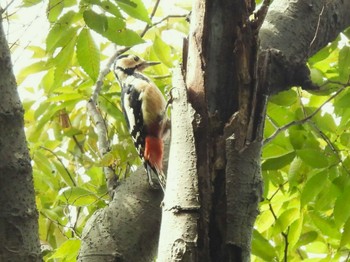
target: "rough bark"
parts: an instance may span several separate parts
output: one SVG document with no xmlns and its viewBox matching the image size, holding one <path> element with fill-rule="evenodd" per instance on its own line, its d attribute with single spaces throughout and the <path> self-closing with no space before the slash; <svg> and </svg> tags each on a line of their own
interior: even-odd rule
<svg viewBox="0 0 350 262">
<path fill-rule="evenodd" d="M 0 215 L 0 261 L 41 261 L 41 257 L 38 230 L 38 215 L 35 204 L 35 199 L 30 159 L 24 132 L 23 109 L 18 95 L 16 81 L 13 74 L 10 53 L 2 26 L 2 20 L 0 16 L 0 126 Z"/>
<path fill-rule="evenodd" d="M 147 181 L 144 169 L 141 167 L 127 179 L 120 182 L 114 193 L 114 197 L 109 206 L 95 213 L 89 220 L 85 227 L 83 232 L 81 248 L 79 252 L 78 261 L 90 262 L 128 262 L 132 261 L 147 262 L 152 261 L 156 257 L 159 234 L 161 211 L 160 205 L 164 194 L 159 190 L 151 190 Z"/>
<path fill-rule="evenodd" d="M 318 89 L 311 82 L 309 78 L 309 70 L 306 66 L 306 60 L 311 56 L 338 36 L 340 32 L 347 28 L 350 24 L 350 18 L 349 14 L 350 6 L 350 1 L 346 0 L 342 1 L 338 0 L 312 0 L 304 1 L 281 0 L 277 1 L 273 1 L 259 34 L 261 46 L 262 50 L 271 52 L 271 57 L 270 74 L 268 86 L 271 94 L 288 89 L 292 86 L 301 86 L 306 89 Z"/>
</svg>

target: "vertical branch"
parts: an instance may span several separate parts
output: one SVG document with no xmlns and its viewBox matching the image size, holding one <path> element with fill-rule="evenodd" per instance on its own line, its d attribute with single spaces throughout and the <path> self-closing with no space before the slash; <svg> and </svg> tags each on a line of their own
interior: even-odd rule
<svg viewBox="0 0 350 262">
<path fill-rule="evenodd" d="M 194 136 L 192 123 L 194 120 L 194 110 L 188 102 L 187 92 L 182 73 L 180 68 L 175 68 L 173 75 L 173 85 L 172 94 L 173 98 L 171 120 L 172 124 L 171 143 L 167 176 L 167 186 L 163 203 L 163 208 L 161 229 L 158 252 L 158 261 L 196 261 L 197 253 L 196 249 L 198 236 L 198 228 L 197 223 L 200 208 L 198 198 L 198 182 L 196 166 L 197 159 L 195 151 Z"/>
</svg>

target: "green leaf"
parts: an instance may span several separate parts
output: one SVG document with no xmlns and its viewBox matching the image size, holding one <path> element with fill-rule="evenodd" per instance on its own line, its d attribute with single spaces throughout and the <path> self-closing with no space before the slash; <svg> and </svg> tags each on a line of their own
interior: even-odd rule
<svg viewBox="0 0 350 262">
<path fill-rule="evenodd" d="M 100 34 L 103 34 L 108 28 L 108 21 L 106 16 L 98 14 L 91 10 L 87 10 L 83 13 L 83 17 L 85 22 L 89 27 L 95 31 Z"/>
<path fill-rule="evenodd" d="M 338 63 L 339 69 L 339 73 L 340 81 L 345 83 L 348 82 L 350 74 L 350 47 L 346 45 L 340 50 L 339 55 L 339 59 Z"/>
<path fill-rule="evenodd" d="M 91 4 L 97 5 L 103 9 L 105 11 L 117 17 L 122 19 L 123 17 L 118 7 L 111 2 L 112 1 L 106 0 L 108 1 L 92 0 L 84 0 L 87 2 Z"/>
<path fill-rule="evenodd" d="M 134 0 L 120 1 L 116 0 L 117 3 L 120 8 L 126 13 L 132 17 L 145 22 L 149 24 L 151 24 L 151 21 L 148 15 L 147 9 L 145 7 L 142 1 L 140 0 Z"/>
<path fill-rule="evenodd" d="M 92 192 L 80 187 L 72 187 L 65 190 L 60 194 L 59 199 L 62 201 L 75 206 L 87 206 L 92 204 L 97 201 L 98 201 L 98 197 Z"/>
<path fill-rule="evenodd" d="M 120 18 L 113 18 L 98 14 L 90 10 L 86 10 L 83 15 L 85 21 L 88 26 L 95 31 L 108 39 L 113 42 L 119 45 L 126 46 L 131 46 L 145 42 L 137 33 L 129 29 L 125 29 L 125 21 Z"/>
<path fill-rule="evenodd" d="M 298 241 L 297 246 L 303 246 L 308 244 L 316 240 L 318 236 L 318 233 L 315 231 L 310 231 L 308 232 L 307 232 L 301 235 Z"/>
<path fill-rule="evenodd" d="M 341 235 L 340 247 L 344 247 L 346 245 L 350 243 L 350 217 L 346 222 L 344 226 L 342 236 Z"/>
<path fill-rule="evenodd" d="M 55 22 L 61 13 L 64 7 L 64 0 L 49 0 L 48 9 L 47 7 L 47 12 L 48 20 L 51 22 Z"/>
<path fill-rule="evenodd" d="M 324 170 L 316 174 L 309 179 L 307 181 L 301 192 L 301 207 L 302 207 L 317 197 L 317 196 L 321 191 L 328 177 L 327 175 L 327 171 Z"/>
<path fill-rule="evenodd" d="M 335 203 L 334 210 L 334 218 L 336 223 L 339 227 L 341 226 L 349 219 L 350 215 L 350 204 L 349 206 L 350 200 L 350 186 L 347 186 L 344 190 L 342 194 L 337 199 Z"/>
<path fill-rule="evenodd" d="M 159 60 L 168 67 L 172 68 L 173 66 L 173 61 L 171 57 L 171 50 L 170 46 L 165 43 L 157 34 L 156 36 L 153 43 L 153 48 Z"/>
<path fill-rule="evenodd" d="M 312 211 L 314 212 L 310 212 L 309 215 L 311 217 L 312 221 L 315 225 L 324 235 L 329 236 L 333 238 L 338 239 L 340 238 L 340 232 L 336 230 L 336 226 L 334 220 L 330 219 L 330 218 L 325 216 L 325 215 L 320 213 L 316 211 Z"/>
<path fill-rule="evenodd" d="M 275 249 L 267 239 L 261 234 L 256 230 L 253 231 L 252 253 L 256 256 L 261 258 L 265 261 L 275 261 L 278 257 Z"/>
<path fill-rule="evenodd" d="M 335 133 L 337 129 L 337 125 L 335 123 L 334 118 L 331 114 L 327 113 L 323 114 L 325 115 L 316 115 L 316 117 L 314 117 L 314 119 L 319 129 L 320 128 L 322 130 L 329 131 L 327 132 Z"/>
<path fill-rule="evenodd" d="M 71 39 L 71 40 L 66 46 L 61 49 L 61 50 L 57 55 L 52 61 L 55 66 L 56 66 L 54 74 L 54 82 L 53 86 L 56 87 L 60 86 L 64 80 L 64 75 L 65 73 L 68 69 L 73 57 L 75 45 L 76 43 L 76 37 L 75 37 Z"/>
<path fill-rule="evenodd" d="M 320 151 L 322 150 L 308 149 L 302 149 L 296 151 L 298 156 L 307 164 L 315 168 L 323 168 L 328 166 L 328 160 L 326 156 Z"/>
<path fill-rule="evenodd" d="M 300 218 L 295 220 L 290 226 L 288 232 L 288 239 L 289 245 L 292 249 L 294 247 L 299 240 L 303 227 L 303 216 L 300 216 Z"/>
<path fill-rule="evenodd" d="M 334 107 L 341 108 L 347 108 L 349 107 L 350 99 L 350 93 L 346 93 L 346 94 L 342 96 L 338 99 L 335 99 L 334 106 Z"/>
<path fill-rule="evenodd" d="M 51 29 L 46 39 L 46 48 L 47 52 L 53 53 L 56 48 L 60 46 L 64 46 L 65 44 L 71 40 L 71 31 L 70 33 L 72 23 L 74 22 L 76 17 L 76 13 L 72 11 L 69 11 L 58 20 L 56 22 Z"/>
<path fill-rule="evenodd" d="M 19 73 L 16 78 L 18 86 L 19 85 L 30 75 L 44 71 L 48 69 L 47 64 L 47 63 L 43 61 L 39 61 L 39 62 L 34 63 L 22 69 Z"/>
<path fill-rule="evenodd" d="M 305 165 L 303 165 L 303 161 L 298 157 L 295 157 L 291 163 L 290 166 L 288 173 L 288 179 L 291 186 L 296 186 L 300 184 L 305 178 L 304 172 L 303 172 L 305 168 Z"/>
<path fill-rule="evenodd" d="M 341 144 L 347 147 L 350 147 L 350 133 L 342 133 L 340 137 L 340 140 Z"/>
<path fill-rule="evenodd" d="M 300 149 L 303 147 L 304 143 L 307 138 L 308 135 L 306 131 L 305 130 L 293 129 L 291 128 L 289 131 L 289 138 L 290 142 L 292 145 L 294 149 Z"/>
<path fill-rule="evenodd" d="M 54 253 L 48 258 L 51 259 L 63 259 L 59 261 L 71 262 L 76 261 L 76 258 L 78 254 L 79 248 L 80 250 L 81 241 L 77 239 L 69 239 L 66 241 L 56 249 Z"/>
<path fill-rule="evenodd" d="M 292 89 L 291 89 L 287 91 L 280 92 L 277 94 L 272 96 L 269 100 L 271 102 L 278 105 L 283 106 L 289 106 L 293 104 L 297 101 L 297 93 Z"/>
<path fill-rule="evenodd" d="M 44 0 L 22 0 L 22 5 L 20 6 L 26 7 L 30 7 L 35 5 L 43 1 Z"/>
<path fill-rule="evenodd" d="M 96 44 L 93 39 L 89 30 L 87 29 L 83 29 L 78 36 L 76 49 L 77 57 L 79 63 L 85 72 L 95 81 L 97 80 L 99 74 L 100 68 L 100 54 L 98 46 Z"/>
<path fill-rule="evenodd" d="M 272 158 L 267 159 L 262 165 L 262 169 L 265 170 L 275 170 L 280 169 L 285 166 L 292 162 L 295 156 L 295 152 L 294 151 L 278 157 Z"/>
<path fill-rule="evenodd" d="M 144 42 L 144 40 L 135 32 L 129 29 L 121 29 L 116 31 L 110 30 L 109 30 L 103 35 L 105 36 L 110 40 L 115 43 L 119 45 L 126 46 L 133 46 Z"/>
<path fill-rule="evenodd" d="M 75 100 L 83 100 L 84 98 L 84 96 L 82 94 L 78 93 L 67 93 L 69 94 L 64 94 L 56 95 L 51 97 L 46 100 L 48 102 L 66 101 Z"/>
<path fill-rule="evenodd" d="M 300 215 L 300 212 L 298 208 L 293 208 L 285 210 L 278 218 L 273 229 L 274 234 L 277 234 L 286 230 L 288 226 L 290 226 L 295 220 L 299 219 Z"/>
<path fill-rule="evenodd" d="M 46 50 L 39 46 L 30 46 L 26 47 L 26 49 L 33 52 L 32 58 L 37 58 L 41 59 L 46 57 Z"/>
</svg>

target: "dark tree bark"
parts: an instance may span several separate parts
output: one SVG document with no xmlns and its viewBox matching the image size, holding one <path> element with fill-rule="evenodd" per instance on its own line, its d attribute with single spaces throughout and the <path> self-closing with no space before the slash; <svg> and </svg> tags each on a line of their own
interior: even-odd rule
<svg viewBox="0 0 350 262">
<path fill-rule="evenodd" d="M 195 148 L 196 163 L 192 165 L 198 175 L 193 180 L 192 169 L 186 174 L 181 173 L 184 188 L 179 194 L 196 185 L 198 176 L 198 195 L 189 195 L 182 203 L 191 203 L 187 206 L 177 205 L 162 210 L 166 216 L 173 216 L 173 225 L 177 222 L 184 229 L 187 222 L 191 230 L 171 240 L 170 249 L 158 249 L 174 252 L 170 254 L 157 254 L 164 261 L 249 261 L 252 232 L 262 192 L 260 161 L 266 102 L 269 95 L 289 88 L 293 85 L 299 85 L 309 89 L 318 88 L 311 83 L 306 63 L 307 58 L 331 41 L 343 30 L 350 25 L 350 17 L 347 13 L 350 8 L 350 1 L 290 0 L 275 0 L 269 10 L 264 24 L 266 5 L 251 19 L 255 1 L 221 0 L 196 0 L 193 5 L 189 43 L 184 56 L 183 74 L 188 92 L 189 108 L 194 108 L 195 112 L 185 127 L 192 125 L 194 141 L 188 140 L 189 146 Z M 193 151 L 185 150 L 180 154 L 172 154 L 176 158 L 189 159 Z M 171 143 L 177 146 L 188 137 L 174 136 Z M 156 216 L 148 221 L 152 227 L 160 221 Z M 119 213 L 126 212 L 131 206 L 124 206 L 120 204 Z M 178 168 L 175 164 L 169 164 L 169 174 Z M 131 245 L 143 243 L 140 235 Z M 197 238 L 193 243 L 193 228 L 197 228 Z M 161 234 L 165 234 L 169 224 L 164 223 Z M 113 199 L 118 203 L 124 202 L 121 195 Z M 199 217 L 197 225 L 193 224 L 194 215 Z M 110 227 L 114 234 L 118 234 L 119 229 Z M 198 197 L 200 208 L 192 200 Z M 146 186 L 136 190 L 148 190 Z M 154 249 L 150 248 L 149 254 L 153 254 Z M 144 205 L 143 209 L 153 208 Z M 177 163 L 170 158 L 170 163 Z M 196 194 L 197 190 L 191 190 Z"/>
<path fill-rule="evenodd" d="M 41 256 L 38 232 L 38 215 L 35 204 L 35 197 L 33 185 L 31 164 L 24 132 L 23 113 L 23 109 L 18 95 L 15 77 L 13 74 L 10 53 L 3 29 L 1 16 L 0 19 L 0 126 L 0 213 L 0 261 L 41 261 Z M 0 15 L 2 11 L 0 7 Z"/>
</svg>

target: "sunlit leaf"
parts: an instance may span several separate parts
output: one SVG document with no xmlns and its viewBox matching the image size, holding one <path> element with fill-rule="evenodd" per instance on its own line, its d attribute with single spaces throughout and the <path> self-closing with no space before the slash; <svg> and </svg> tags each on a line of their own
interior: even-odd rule
<svg viewBox="0 0 350 262">
<path fill-rule="evenodd" d="M 277 94 L 272 96 L 269 100 L 271 102 L 278 105 L 285 106 L 289 106 L 293 104 L 297 101 L 297 93 L 292 89 L 291 89 L 287 91 L 280 92 Z"/>
<path fill-rule="evenodd" d="M 90 205 L 97 201 L 98 197 L 92 192 L 80 187 L 72 187 L 65 190 L 60 194 L 59 199 L 64 202 L 66 202 L 72 205 L 77 206 L 85 206 Z"/>
<path fill-rule="evenodd" d="M 171 50 L 170 46 L 165 43 L 159 36 L 156 36 L 154 40 L 153 47 L 154 51 L 160 61 L 164 64 L 169 67 L 173 67 L 173 61 L 171 55 Z"/>
<path fill-rule="evenodd" d="M 336 230 L 336 226 L 334 220 L 318 212 L 314 211 L 315 212 L 310 212 L 309 214 L 312 220 L 316 226 L 324 235 L 332 237 L 336 239 L 338 239 L 340 236 L 340 232 Z"/>
<path fill-rule="evenodd" d="M 34 63 L 22 69 L 17 76 L 17 84 L 20 85 L 29 75 L 37 73 L 42 72 L 48 69 L 47 64 L 45 61 L 41 61 Z"/>
<path fill-rule="evenodd" d="M 339 59 L 338 63 L 339 69 L 339 73 L 340 81 L 346 83 L 349 81 L 350 71 L 350 47 L 346 45 L 340 50 L 339 55 Z"/>
<path fill-rule="evenodd" d="M 64 47 L 61 50 L 53 60 L 52 62 L 55 64 L 54 81 L 54 86 L 58 86 L 61 85 L 64 79 L 63 77 L 68 68 L 68 65 L 72 63 L 71 62 L 74 52 L 74 50 L 76 42 L 76 37 L 72 38 L 70 42 Z"/>
<path fill-rule="evenodd" d="M 256 230 L 254 230 L 253 233 L 252 253 L 256 256 L 261 258 L 265 261 L 273 261 L 277 258 L 277 254 L 275 249 L 267 239 L 261 234 Z"/>
<path fill-rule="evenodd" d="M 22 6 L 24 7 L 28 7 L 33 6 L 43 1 L 44 0 L 22 0 Z"/>
<path fill-rule="evenodd" d="M 302 207 L 317 197 L 317 196 L 321 191 L 327 179 L 327 171 L 322 171 L 318 173 L 317 173 L 307 180 L 305 185 L 302 190 L 301 195 L 301 205 Z"/>
<path fill-rule="evenodd" d="M 62 0 L 49 0 L 48 6 L 47 9 L 47 16 L 49 21 L 51 22 L 55 22 L 61 13 L 64 7 L 64 1 Z"/>
<path fill-rule="evenodd" d="M 76 52 L 79 63 L 87 74 L 95 81 L 96 81 L 99 74 L 100 68 L 100 53 L 98 47 L 95 42 L 89 30 L 87 29 L 83 29 L 80 33 L 77 40 Z"/>
<path fill-rule="evenodd" d="M 92 29 L 98 33 L 103 34 L 108 28 L 108 21 L 106 16 L 98 14 L 95 12 L 91 10 L 87 10 L 83 13 L 83 17 L 86 24 Z"/>
<path fill-rule="evenodd" d="M 289 228 L 288 231 L 288 239 L 289 245 L 292 249 L 294 247 L 299 240 L 303 229 L 303 216 L 301 216 L 293 222 L 292 223 Z"/>
<path fill-rule="evenodd" d="M 274 229 L 273 227 L 273 232 L 276 234 L 285 231 L 287 227 L 291 225 L 295 220 L 299 219 L 300 213 L 299 209 L 297 208 L 293 208 L 285 210 L 279 217 L 278 216 Z"/>
<path fill-rule="evenodd" d="M 340 227 L 341 226 L 349 219 L 350 215 L 350 204 L 349 206 L 350 200 L 350 186 L 349 186 L 345 188 L 343 192 L 337 199 L 335 203 L 334 210 L 334 216 L 336 224 Z"/>
<path fill-rule="evenodd" d="M 340 247 L 344 247 L 346 245 L 350 243 L 350 217 L 345 223 L 343 230 L 342 237 L 341 235 Z"/>
<path fill-rule="evenodd" d="M 135 32 L 129 29 L 122 29 L 118 30 L 109 30 L 103 35 L 105 36 L 110 40 L 115 43 L 119 45 L 126 46 L 131 46 L 139 44 L 144 42 L 144 40 Z"/>
<path fill-rule="evenodd" d="M 121 1 L 116 0 L 117 3 L 120 8 L 126 13 L 132 17 L 145 22 L 149 24 L 151 23 L 151 21 L 148 15 L 147 9 L 145 7 L 142 1 L 140 0 L 133 0 Z"/>
<path fill-rule="evenodd" d="M 308 231 L 308 232 L 301 234 L 301 235 L 298 241 L 297 246 L 303 246 L 308 244 L 316 240 L 318 236 L 318 233 L 315 231 Z"/>
<path fill-rule="evenodd" d="M 54 96 L 51 97 L 46 100 L 48 102 L 65 101 L 74 100 L 81 100 L 85 98 L 79 93 L 69 93 L 67 94 L 62 94 Z"/>
<path fill-rule="evenodd" d="M 46 39 L 46 50 L 53 53 L 53 52 L 57 47 L 65 45 L 72 38 L 69 34 L 69 30 L 73 31 L 71 24 L 72 26 L 73 21 L 75 21 L 76 13 L 72 11 L 69 11 L 58 20 L 57 20 L 53 26 L 50 30 Z M 62 39 L 64 39 L 67 41 L 62 41 Z M 68 37 L 67 36 L 68 33 Z"/>
<path fill-rule="evenodd" d="M 62 259 L 62 261 L 71 262 L 76 261 L 76 256 L 77 258 L 78 253 L 81 243 L 81 241 L 77 239 L 69 239 L 63 243 L 60 247 L 56 249 L 54 253 L 51 255 L 49 259 Z"/>
</svg>

